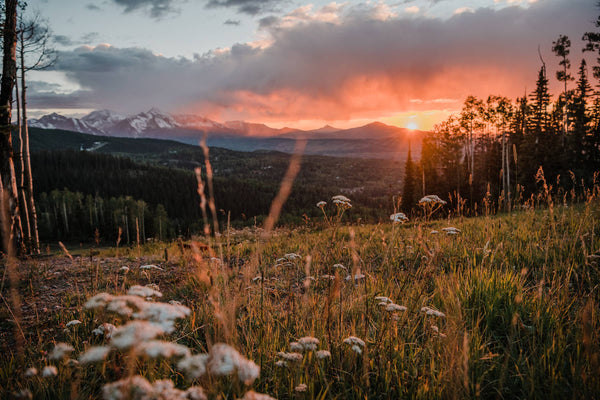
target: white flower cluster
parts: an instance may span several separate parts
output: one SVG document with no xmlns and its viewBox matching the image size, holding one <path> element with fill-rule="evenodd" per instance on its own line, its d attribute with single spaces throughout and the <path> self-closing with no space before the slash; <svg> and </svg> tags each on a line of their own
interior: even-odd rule
<svg viewBox="0 0 600 400">
<path fill-rule="evenodd" d="M 442 205 L 446 204 L 446 201 L 442 200 L 439 196 L 435 195 L 427 195 L 420 199 L 419 202 L 420 205 L 433 204 L 433 205 L 437 204 Z"/>
<path fill-rule="evenodd" d="M 393 224 L 403 223 L 409 220 L 408 219 L 404 213 L 398 212 L 400 213 L 397 213 L 390 215 L 390 220 L 391 220 Z"/>
<path fill-rule="evenodd" d="M 421 312 L 424 312 L 426 315 L 438 317 L 444 317 L 446 316 L 444 313 L 434 309 L 425 306 L 421 308 Z"/>
<path fill-rule="evenodd" d="M 323 209 L 327 204 L 325 201 L 320 201 L 315 205 L 319 208 Z"/>
<path fill-rule="evenodd" d="M 445 227 L 447 228 L 442 228 L 442 231 L 449 235 L 456 235 L 460 233 L 461 231 L 458 229 L 454 227 Z"/>
<path fill-rule="evenodd" d="M 88 300 L 85 308 L 101 308 L 134 319 L 116 328 L 110 324 L 104 324 L 94 330 L 94 334 L 103 334 L 109 340 L 107 345 L 88 348 L 78 359 L 83 364 L 99 362 L 104 361 L 112 350 L 130 350 L 136 357 L 169 359 L 173 360 L 178 370 L 191 380 L 207 375 L 214 377 L 237 375 L 238 380 L 249 386 L 259 377 L 260 367 L 242 355 L 232 346 L 222 343 L 214 344 L 206 354 L 193 354 L 188 347 L 175 343 L 157 339 L 158 336 L 173 332 L 175 320 L 189 315 L 190 310 L 179 303 L 171 304 L 148 302 L 143 297 L 162 296 L 157 287 L 149 286 L 133 286 L 128 295 L 114 296 L 103 292 Z M 104 385 L 103 394 L 104 399 L 204 399 L 208 398 L 200 386 L 193 386 L 184 391 L 176 388 L 171 380 L 159 380 L 151 383 L 141 376 L 133 376 L 122 380 Z M 244 395 L 243 399 L 272 399 L 268 396 L 250 391 Z M 74 350 L 69 345 L 60 344 L 55 347 L 55 352 L 68 352 Z M 310 338 L 302 338 L 302 342 L 308 346 L 312 343 Z"/>
<path fill-rule="evenodd" d="M 113 400 L 130 399 L 134 400 L 151 399 L 190 400 L 206 400 L 207 397 L 202 388 L 198 386 L 193 386 L 184 391 L 175 388 L 172 380 L 158 380 L 151 384 L 151 383 L 141 376 L 137 375 L 104 385 L 103 390 L 103 398 L 106 400 Z"/>
<path fill-rule="evenodd" d="M 351 336 L 344 339 L 343 343 L 350 345 L 352 350 L 353 351 L 358 354 L 362 354 L 362 352 L 365 346 L 365 342 L 361 339 L 355 336 Z"/>
<path fill-rule="evenodd" d="M 338 207 L 342 209 L 347 209 L 352 208 L 351 200 L 348 198 L 342 195 L 337 195 L 332 197 L 332 202 Z"/>
</svg>

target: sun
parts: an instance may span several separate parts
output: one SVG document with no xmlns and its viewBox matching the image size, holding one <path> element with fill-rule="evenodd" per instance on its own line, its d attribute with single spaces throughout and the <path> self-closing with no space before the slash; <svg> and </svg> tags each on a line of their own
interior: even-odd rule
<svg viewBox="0 0 600 400">
<path fill-rule="evenodd" d="M 418 128 L 418 124 L 415 122 L 411 122 L 406 125 L 406 128 L 413 130 L 419 129 Z"/>
</svg>

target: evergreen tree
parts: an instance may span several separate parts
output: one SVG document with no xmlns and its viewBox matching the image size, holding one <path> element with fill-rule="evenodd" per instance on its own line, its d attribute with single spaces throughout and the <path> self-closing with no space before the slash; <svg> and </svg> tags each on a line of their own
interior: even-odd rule
<svg viewBox="0 0 600 400">
<path fill-rule="evenodd" d="M 569 59 L 567 58 L 570 53 L 571 40 L 567 36 L 559 35 L 559 38 L 553 44 L 552 50 L 560 60 L 559 65 L 563 69 L 556 72 L 557 79 L 561 82 L 564 82 L 564 88 L 561 111 L 563 111 L 562 120 L 562 145 L 565 146 L 565 139 L 568 132 L 569 117 L 567 109 L 567 105 L 569 101 L 568 95 L 567 84 L 570 81 L 574 79 L 568 71 L 569 71 L 571 64 Z"/>
<path fill-rule="evenodd" d="M 582 59 L 579 69 L 578 76 L 577 85 L 570 108 L 570 113 L 572 117 L 572 126 L 568 144 L 569 155 L 574 166 L 579 169 L 588 161 L 593 161 L 589 158 L 593 152 L 593 144 L 589 137 L 591 117 L 588 108 L 589 99 L 592 93 L 592 88 L 587 77 L 587 67 L 585 59 Z"/>
<path fill-rule="evenodd" d="M 407 159 L 405 165 L 405 173 L 402 196 L 402 200 L 401 209 L 407 213 L 411 211 L 415 206 L 418 200 L 416 190 L 417 192 L 417 185 L 416 166 L 412 159 L 410 143 L 409 142 L 409 147 Z"/>
</svg>

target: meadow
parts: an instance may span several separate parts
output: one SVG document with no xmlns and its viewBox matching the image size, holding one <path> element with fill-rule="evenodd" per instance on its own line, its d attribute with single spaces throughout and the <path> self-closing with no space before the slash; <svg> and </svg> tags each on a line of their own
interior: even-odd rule
<svg viewBox="0 0 600 400">
<path fill-rule="evenodd" d="M 93 250 L 72 248 L 36 259 L 5 261 L 2 272 L 0 320 L 0 398 L 213 399 L 325 399 L 570 398 L 600 398 L 600 323 L 598 314 L 600 274 L 600 206 L 597 187 L 577 203 L 545 194 L 509 213 L 466 218 L 426 216 L 377 224 L 346 223 L 353 209 L 344 201 L 324 199 L 322 219 L 297 227 L 228 229 L 218 235 L 198 237 L 191 241 L 158 242 Z"/>
</svg>

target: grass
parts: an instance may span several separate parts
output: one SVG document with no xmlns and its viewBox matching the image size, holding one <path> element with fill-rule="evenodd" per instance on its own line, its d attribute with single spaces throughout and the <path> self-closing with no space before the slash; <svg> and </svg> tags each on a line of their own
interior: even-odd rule
<svg viewBox="0 0 600 400">
<path fill-rule="evenodd" d="M 169 378 L 180 388 L 201 384 L 209 398 L 238 399 L 250 389 L 281 399 L 304 398 L 344 399 L 387 398 L 442 399 L 451 398 L 589 398 L 600 398 L 600 328 L 599 315 L 600 204 L 593 198 L 585 204 L 525 210 L 503 215 L 431 221 L 411 221 L 403 225 L 321 224 L 295 229 L 278 229 L 268 236 L 259 230 L 230 231 L 210 241 L 202 238 L 187 247 L 178 242 L 150 244 L 129 250 L 104 248 L 90 259 L 88 251 L 71 259 L 61 256 L 19 262 L 19 289 L 25 346 L 19 348 L 9 307 L 8 282 L 2 284 L 3 305 L 0 311 L 1 354 L 0 359 L 0 398 L 7 398 L 25 388 L 36 398 L 100 398 L 102 385 L 137 373 L 152 381 Z M 163 339 L 188 346 L 194 354 L 207 352 L 215 343 L 226 342 L 261 367 L 260 377 L 249 386 L 232 377 L 203 376 L 192 383 L 178 370 L 174 359 L 135 357 L 132 352 L 112 351 L 104 363 L 82 366 L 47 359 L 56 342 L 72 344 L 74 359 L 88 347 L 106 342 L 90 332 L 104 321 L 122 325 L 127 319 L 117 315 L 82 308 L 86 300 L 99 292 L 124 293 L 134 284 L 157 284 L 164 295 L 161 301 L 177 300 L 191 309 L 190 315 L 178 322 L 176 331 Z M 308 335 L 319 339 L 318 349 L 330 350 L 331 358 L 317 359 L 315 352 L 305 352 L 302 361 L 277 367 L 278 352 L 290 352 L 290 343 Z M 58 366 L 57 377 L 23 376 L 28 367 L 42 368 L 50 364 Z M 408 310 L 388 313 L 375 297 L 385 295 Z M 355 335 L 367 344 L 359 355 L 343 340 Z M 446 235 L 441 229 L 450 225 L 462 230 L 459 235 Z M 428 315 L 420 310 L 425 306 L 441 312 L 445 316 Z M 164 269 L 142 271 L 139 266 L 152 263 Z M 65 330 L 67 322 L 78 318 L 82 323 Z M 280 259 L 289 253 L 297 253 L 301 258 Z M 361 275 L 365 278 L 346 280 L 346 276 Z M 127 274 L 119 270 L 123 265 L 131 268 Z M 339 262 L 346 270 L 332 267 Z"/>
</svg>

